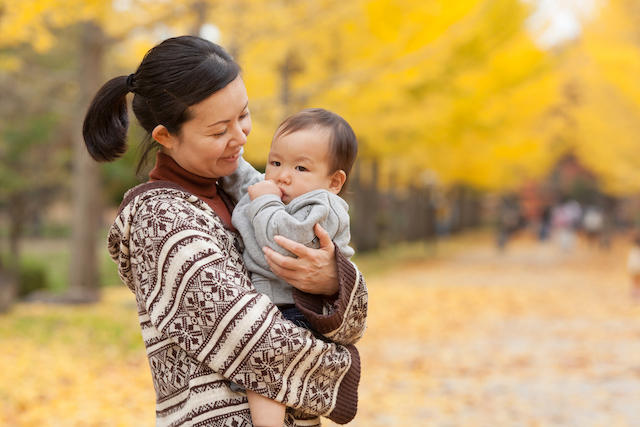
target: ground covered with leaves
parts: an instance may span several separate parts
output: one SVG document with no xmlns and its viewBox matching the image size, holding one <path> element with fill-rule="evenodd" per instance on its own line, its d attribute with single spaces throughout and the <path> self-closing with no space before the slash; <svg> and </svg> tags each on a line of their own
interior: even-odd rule
<svg viewBox="0 0 640 427">
<path fill-rule="evenodd" d="M 552 242 L 541 244 L 526 236 L 515 239 L 502 254 L 495 249 L 490 235 L 467 234 L 433 245 L 409 245 L 356 259 L 366 276 L 370 292 L 370 310 L 367 334 L 359 345 L 363 363 L 359 412 L 352 426 L 517 427 L 628 427 L 640 425 L 640 303 L 631 300 L 624 262 L 629 243 L 618 238 L 607 252 L 581 242 L 572 253 L 564 253 Z M 0 426 L 154 426 L 153 389 L 137 323 L 132 295 L 123 286 L 106 289 L 103 302 L 96 306 L 80 307 L 21 304 L 0 319 Z"/>
</svg>

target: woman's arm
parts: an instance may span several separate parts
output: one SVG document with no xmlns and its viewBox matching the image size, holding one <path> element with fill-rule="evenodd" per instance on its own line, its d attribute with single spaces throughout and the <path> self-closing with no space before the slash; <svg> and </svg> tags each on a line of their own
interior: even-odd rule
<svg viewBox="0 0 640 427">
<path fill-rule="evenodd" d="M 355 265 L 344 257 L 335 247 L 329 235 L 317 224 L 315 230 L 320 242 L 320 249 L 313 249 L 276 235 L 275 240 L 286 249 L 296 254 L 298 258 L 286 257 L 267 247 L 263 250 L 271 271 L 295 287 L 294 298 L 297 305 L 316 330 L 336 342 L 354 344 L 365 334 L 368 305 L 368 292 L 364 278 Z"/>
<path fill-rule="evenodd" d="M 264 296 L 255 292 L 250 284 L 239 254 L 221 226 L 212 232 L 210 216 L 202 214 L 185 203 L 171 199 L 163 203 L 144 205 L 138 212 L 139 224 L 132 231 L 132 266 L 141 281 L 150 285 L 139 288 L 140 295 L 144 299 L 151 324 L 159 331 L 171 339 L 192 357 L 226 378 L 284 404 L 311 414 L 326 416 L 338 423 L 344 423 L 355 417 L 359 376 L 359 357 L 355 347 L 330 344 L 315 339 L 310 332 L 284 320 L 275 306 Z M 324 391 L 318 394 L 310 393 L 313 389 Z M 185 225 L 186 216 L 192 219 Z M 178 214 L 167 215 L 172 211 Z"/>
</svg>

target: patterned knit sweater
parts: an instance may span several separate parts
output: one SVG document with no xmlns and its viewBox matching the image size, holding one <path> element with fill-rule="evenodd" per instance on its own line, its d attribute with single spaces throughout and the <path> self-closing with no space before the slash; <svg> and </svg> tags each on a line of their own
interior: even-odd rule
<svg viewBox="0 0 640 427">
<path fill-rule="evenodd" d="M 343 346 L 317 340 L 310 332 L 284 320 L 276 307 L 252 287 L 241 254 L 241 244 L 236 233 L 227 228 L 207 203 L 175 184 L 164 182 L 151 182 L 132 189 L 127 194 L 109 234 L 109 248 L 112 258 L 118 263 L 121 280 L 135 293 L 141 326 L 157 398 L 156 411 L 157 426 L 252 426 L 246 395 L 232 392 L 228 384 L 232 381 L 288 406 L 285 426 L 320 426 L 319 415 L 341 424 L 347 423 L 355 416 L 360 369 L 359 356 L 354 346 L 364 332 L 367 307 L 367 292 L 364 280 L 358 270 L 337 251 L 340 287 L 337 299 L 331 304 L 320 297 L 296 291 L 296 303 L 318 330 L 336 341 L 349 344 Z"/>
</svg>

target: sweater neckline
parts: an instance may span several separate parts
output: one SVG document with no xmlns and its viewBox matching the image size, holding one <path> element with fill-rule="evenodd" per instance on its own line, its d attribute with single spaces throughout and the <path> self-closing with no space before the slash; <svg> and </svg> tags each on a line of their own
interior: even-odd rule
<svg viewBox="0 0 640 427">
<path fill-rule="evenodd" d="M 186 170 L 177 164 L 173 158 L 166 154 L 159 151 L 156 156 L 156 166 L 149 172 L 150 182 L 159 181 L 167 181 L 175 183 L 179 185 L 191 193 L 197 196 L 209 199 L 214 198 L 218 194 L 217 185 L 218 178 L 207 178 L 192 173 Z"/>
</svg>

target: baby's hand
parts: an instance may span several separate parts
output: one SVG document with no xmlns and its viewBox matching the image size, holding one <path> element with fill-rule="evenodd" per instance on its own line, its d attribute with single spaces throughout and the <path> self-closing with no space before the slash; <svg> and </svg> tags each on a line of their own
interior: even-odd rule
<svg viewBox="0 0 640 427">
<path fill-rule="evenodd" d="M 248 187 L 248 193 L 252 201 L 261 196 L 271 194 L 277 195 L 278 197 L 282 198 L 283 195 L 281 190 L 276 184 L 274 180 L 264 180 Z"/>
</svg>

